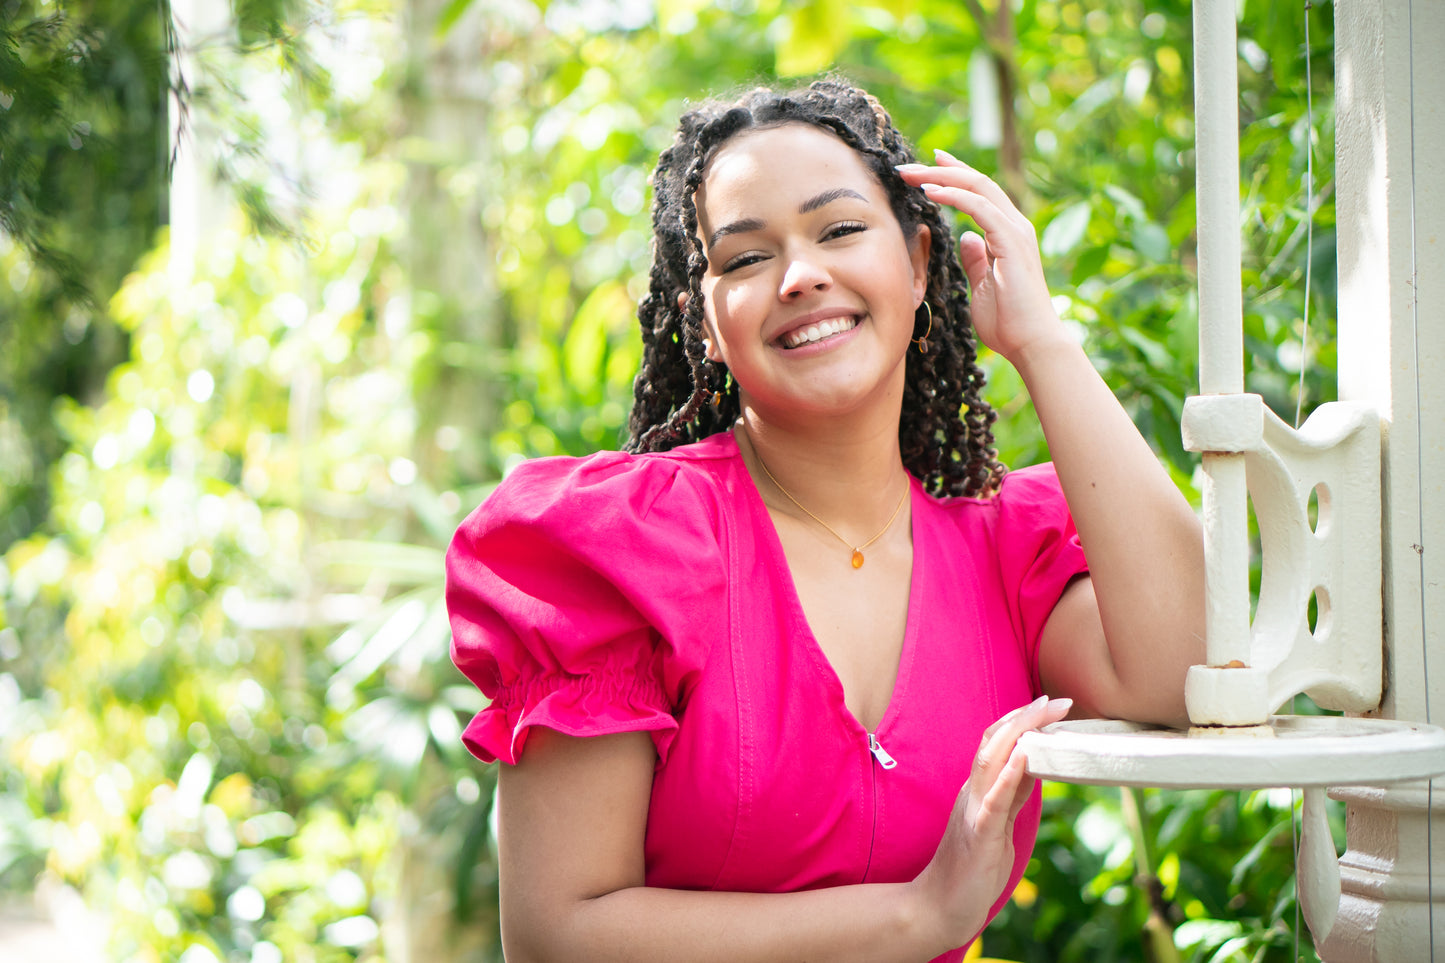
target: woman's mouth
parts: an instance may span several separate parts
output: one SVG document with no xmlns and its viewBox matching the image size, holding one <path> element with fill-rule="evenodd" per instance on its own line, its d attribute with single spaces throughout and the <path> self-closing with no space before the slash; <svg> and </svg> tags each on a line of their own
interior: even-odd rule
<svg viewBox="0 0 1445 963">
<path fill-rule="evenodd" d="M 857 317 L 848 316 L 829 319 L 790 331 L 779 339 L 784 349 L 792 349 L 837 335 L 852 329 L 858 325 Z"/>
</svg>

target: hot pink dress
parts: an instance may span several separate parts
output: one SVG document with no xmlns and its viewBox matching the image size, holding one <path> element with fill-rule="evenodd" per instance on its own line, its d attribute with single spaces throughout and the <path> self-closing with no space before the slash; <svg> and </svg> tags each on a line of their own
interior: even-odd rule
<svg viewBox="0 0 1445 963">
<path fill-rule="evenodd" d="M 523 464 L 460 526 L 447 557 L 447 594 L 456 664 L 492 701 L 465 729 L 464 742 L 483 761 L 517 762 L 533 725 L 579 736 L 648 730 L 658 751 L 645 840 L 646 883 L 653 887 L 768 892 L 912 879 L 931 858 L 986 726 L 1039 694 L 1037 646 L 1041 629 L 1067 583 L 1086 570 L 1084 556 L 1051 465 L 1010 472 L 995 498 L 935 500 L 912 483 L 913 568 L 906 630 L 892 699 L 876 730 L 869 734 L 845 706 L 842 685 L 809 629 L 773 525 L 729 431 L 666 453 L 541 459 Z M 1015 824 L 1016 862 L 1007 895 L 1022 874 L 1035 839 L 1040 805 L 1037 790 Z"/>
</svg>

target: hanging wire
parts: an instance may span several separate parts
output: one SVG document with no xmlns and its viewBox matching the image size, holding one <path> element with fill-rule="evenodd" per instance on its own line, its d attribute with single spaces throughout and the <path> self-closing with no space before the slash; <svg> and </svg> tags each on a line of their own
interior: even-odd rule
<svg viewBox="0 0 1445 963">
<path fill-rule="evenodd" d="M 1313 151 L 1315 135 L 1312 90 L 1312 51 L 1310 39 L 1310 17 L 1313 6 L 1312 0 L 1304 0 L 1304 55 L 1307 111 L 1305 188 L 1306 200 L 1306 232 L 1304 298 L 1302 322 L 1300 366 L 1294 427 L 1297 431 L 1301 425 L 1305 391 L 1312 295 L 1313 235 L 1316 202 L 1314 190 Z"/>
<path fill-rule="evenodd" d="M 1425 540 L 1424 525 L 1424 445 L 1419 347 L 1418 280 L 1418 223 L 1416 215 L 1416 201 L 1417 141 L 1415 131 L 1416 105 L 1413 16 L 1414 0 L 1407 2 L 1407 22 L 1406 41 L 1409 46 L 1408 60 L 1410 72 L 1410 285 L 1412 333 L 1416 395 L 1417 509 L 1417 542 L 1412 546 L 1417 555 L 1420 601 L 1420 630 L 1425 719 L 1426 725 L 1431 723 L 1430 692 L 1425 569 L 1423 556 Z M 1435 960 L 1433 877 L 1433 798 L 1434 778 L 1427 782 L 1426 834 L 1427 852 L 1427 912 L 1431 963 Z"/>
<path fill-rule="evenodd" d="M 1313 0 L 1303 0 L 1304 28 L 1303 34 L 1306 95 L 1306 133 L 1305 137 L 1306 159 L 1304 184 L 1306 228 L 1304 293 L 1300 350 L 1300 365 L 1294 426 L 1297 431 L 1301 425 L 1305 391 L 1312 295 L 1313 233 L 1316 200 L 1314 188 L 1313 153 L 1315 134 L 1313 105 L 1312 62 L 1312 48 L 1310 38 L 1310 23 Z M 1300 896 L 1298 882 L 1299 848 L 1299 818 L 1297 814 L 1296 787 L 1291 787 L 1290 823 L 1292 848 L 1296 870 L 1295 916 L 1293 932 L 1294 947 L 1292 959 L 1300 962 L 1299 938 L 1301 923 Z M 1291 714 L 1297 714 L 1297 695 L 1291 697 Z"/>
</svg>

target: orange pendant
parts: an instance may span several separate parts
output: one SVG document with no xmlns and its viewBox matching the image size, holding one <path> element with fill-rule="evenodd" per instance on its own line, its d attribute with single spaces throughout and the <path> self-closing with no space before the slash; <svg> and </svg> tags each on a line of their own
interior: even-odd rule
<svg viewBox="0 0 1445 963">
<path fill-rule="evenodd" d="M 864 563 L 864 557 L 862 552 L 858 549 L 854 549 L 851 559 L 852 568 L 856 569 L 861 568 Z"/>
</svg>

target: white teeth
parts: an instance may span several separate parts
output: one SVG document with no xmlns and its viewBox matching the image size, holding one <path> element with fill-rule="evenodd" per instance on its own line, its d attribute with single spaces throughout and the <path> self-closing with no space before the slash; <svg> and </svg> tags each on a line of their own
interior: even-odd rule
<svg viewBox="0 0 1445 963">
<path fill-rule="evenodd" d="M 856 326 L 856 319 L 851 317 L 841 317 L 824 321 L 788 333 L 783 339 L 785 348 L 794 348 L 806 343 L 813 342 L 851 329 Z"/>
</svg>

